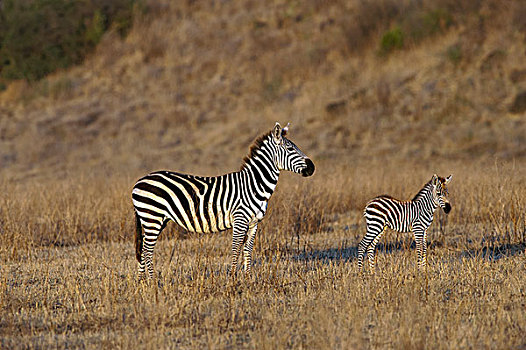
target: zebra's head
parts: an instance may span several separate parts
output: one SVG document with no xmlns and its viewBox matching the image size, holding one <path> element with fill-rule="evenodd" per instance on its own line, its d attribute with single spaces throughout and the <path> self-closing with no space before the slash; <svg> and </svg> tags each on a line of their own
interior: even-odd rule
<svg viewBox="0 0 526 350">
<path fill-rule="evenodd" d="M 432 179 L 433 191 L 433 198 L 436 204 L 442 208 L 447 215 L 451 211 L 451 207 L 450 203 L 448 199 L 448 191 L 447 186 L 451 180 L 452 174 L 445 178 L 440 177 L 434 174 Z"/>
<path fill-rule="evenodd" d="M 285 137 L 288 131 L 288 124 L 283 129 L 277 122 L 271 134 L 272 140 L 275 146 L 275 151 L 274 158 L 276 165 L 279 170 L 285 170 L 300 174 L 305 177 L 311 176 L 315 170 L 314 164 L 294 143 Z"/>
</svg>

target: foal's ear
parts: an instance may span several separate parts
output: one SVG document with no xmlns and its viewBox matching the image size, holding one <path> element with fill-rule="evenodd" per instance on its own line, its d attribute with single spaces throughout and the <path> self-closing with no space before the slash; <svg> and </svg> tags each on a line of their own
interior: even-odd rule
<svg viewBox="0 0 526 350">
<path fill-rule="evenodd" d="M 291 123 L 286 123 L 288 124 L 284 127 L 283 128 L 281 134 L 282 136 L 286 136 L 288 132 L 290 124 Z"/>
<path fill-rule="evenodd" d="M 439 181 L 438 178 L 437 174 L 435 174 L 433 175 L 431 180 L 433 185 L 437 185 Z"/>
<path fill-rule="evenodd" d="M 445 180 L 445 184 L 449 184 L 449 182 L 450 182 L 452 178 L 452 174 L 448 176 Z"/>
<path fill-rule="evenodd" d="M 274 140 L 276 144 L 277 144 L 281 143 L 282 139 L 282 131 L 283 129 L 279 123 L 277 121 L 273 129 L 272 134 Z"/>
</svg>

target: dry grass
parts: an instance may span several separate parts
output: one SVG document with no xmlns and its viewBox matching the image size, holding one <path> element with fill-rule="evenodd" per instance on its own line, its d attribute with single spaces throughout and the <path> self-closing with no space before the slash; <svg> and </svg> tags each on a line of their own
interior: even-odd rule
<svg viewBox="0 0 526 350">
<path fill-rule="evenodd" d="M 525 164 L 504 163 L 469 165 L 458 162 L 442 163 L 437 171 L 455 173 L 450 189 L 453 209 L 441 231 L 439 215 L 431 227 L 428 273 L 423 275 L 416 269 L 416 253 L 410 236 L 388 232 L 380 243 L 376 274 L 360 275 L 355 262 L 357 245 L 364 232 L 361 211 L 366 199 L 384 192 L 403 198 L 411 197 L 430 176 L 430 167 L 405 163 L 381 167 L 373 162 L 338 168 L 322 161 L 313 179 L 300 179 L 291 174 L 283 175 L 256 240 L 254 271 L 249 277 L 240 273 L 236 283 L 229 280 L 230 232 L 203 236 L 178 234 L 175 225 L 169 225 L 156 249 L 157 280 L 151 284 L 138 283 L 132 244 L 133 223 L 127 188 L 132 181 L 113 178 L 103 182 L 93 178 L 8 187 L 1 218 L 3 232 L 0 247 L 2 260 L 0 297 L 1 309 L 0 344 L 4 347 L 162 347 L 203 348 L 516 348 L 524 346 L 525 269 L 526 227 L 524 178 Z"/>
</svg>

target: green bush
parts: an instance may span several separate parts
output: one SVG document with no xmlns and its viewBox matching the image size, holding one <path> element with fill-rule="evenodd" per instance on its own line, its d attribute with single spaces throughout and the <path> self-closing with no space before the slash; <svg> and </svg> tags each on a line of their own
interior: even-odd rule
<svg viewBox="0 0 526 350">
<path fill-rule="evenodd" d="M 138 0 L 93 0 L 81 1 L 59 0 L 4 0 L 0 9 L 0 78 L 6 81 L 16 79 L 25 79 L 29 81 L 35 81 L 58 69 L 80 63 L 93 48 L 97 45 L 105 31 L 113 26 L 121 35 L 125 35 L 131 26 L 134 6 Z"/>
<path fill-rule="evenodd" d="M 380 54 L 383 55 L 389 54 L 391 52 L 396 49 L 401 49 L 404 44 L 404 34 L 399 26 L 395 28 L 386 32 L 382 37 L 380 47 Z"/>
<path fill-rule="evenodd" d="M 458 45 L 453 45 L 447 48 L 446 55 L 450 62 L 451 62 L 455 65 L 459 64 L 462 58 L 462 51 L 460 46 Z"/>
<path fill-rule="evenodd" d="M 404 19 L 399 19 L 395 28 L 384 33 L 381 39 L 379 53 L 380 55 L 384 56 L 396 49 L 400 49 L 405 46 L 417 44 L 424 39 L 440 33 L 446 32 L 454 23 L 453 15 L 447 10 L 438 8 L 429 10 L 416 10 L 410 11 Z"/>
</svg>

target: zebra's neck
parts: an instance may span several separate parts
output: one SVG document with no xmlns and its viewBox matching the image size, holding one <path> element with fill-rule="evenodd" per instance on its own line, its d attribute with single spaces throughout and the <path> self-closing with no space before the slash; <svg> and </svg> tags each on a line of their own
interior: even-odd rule
<svg viewBox="0 0 526 350">
<path fill-rule="evenodd" d="M 412 201 L 412 204 L 418 207 L 419 211 L 427 213 L 431 215 L 434 213 L 437 208 L 437 205 L 433 199 L 433 188 L 431 183 L 427 183 L 417 194 Z"/>
<path fill-rule="evenodd" d="M 272 194 L 277 184 L 280 172 L 272 158 L 273 153 L 268 143 L 264 143 L 257 149 L 252 151 L 249 157 L 245 158 L 243 166 L 240 172 L 245 181 L 246 184 L 251 187 L 252 193 L 260 199 L 264 198 L 268 200 Z"/>
</svg>

